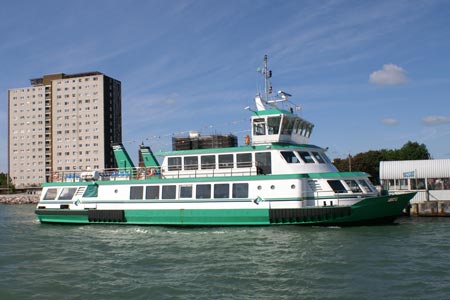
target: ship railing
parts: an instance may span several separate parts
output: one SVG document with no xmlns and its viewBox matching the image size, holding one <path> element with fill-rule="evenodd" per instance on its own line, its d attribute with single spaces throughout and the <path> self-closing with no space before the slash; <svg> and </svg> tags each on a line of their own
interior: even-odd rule
<svg viewBox="0 0 450 300">
<path fill-rule="evenodd" d="M 112 169 L 77 171 L 59 171 L 51 172 L 52 176 L 48 178 L 47 182 L 74 182 L 97 181 L 111 181 L 134 180 L 143 180 L 155 178 L 188 178 L 211 177 L 244 176 L 250 176 L 261 175 L 265 174 L 262 170 L 249 162 L 245 165 L 242 165 L 238 168 L 221 168 L 217 169 L 207 168 L 192 170 L 186 170 L 172 169 L 166 170 L 160 167 L 143 167 L 119 169 L 116 168 Z"/>
</svg>

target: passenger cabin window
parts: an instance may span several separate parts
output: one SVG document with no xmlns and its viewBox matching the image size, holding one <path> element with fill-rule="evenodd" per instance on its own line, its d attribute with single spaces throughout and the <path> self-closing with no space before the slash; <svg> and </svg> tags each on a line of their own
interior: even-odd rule
<svg viewBox="0 0 450 300">
<path fill-rule="evenodd" d="M 248 183 L 234 183 L 232 189 L 233 189 L 232 194 L 233 198 L 248 198 Z"/>
<path fill-rule="evenodd" d="M 55 200 L 57 195 L 58 190 L 55 188 L 52 188 L 48 189 L 43 199 L 44 200 Z"/>
<path fill-rule="evenodd" d="M 199 199 L 207 199 L 211 198 L 211 185 L 209 184 L 198 184 L 196 187 L 196 198 Z"/>
<path fill-rule="evenodd" d="M 181 157 L 169 157 L 168 160 L 168 171 L 177 171 L 182 169 L 181 161 Z"/>
<path fill-rule="evenodd" d="M 214 187 L 214 198 L 229 198 L 229 184 L 215 184 Z"/>
<path fill-rule="evenodd" d="M 354 193 L 362 193 L 362 191 L 359 186 L 355 180 L 345 180 L 346 184 L 349 186 L 350 190 Z"/>
<path fill-rule="evenodd" d="M 176 186 L 174 185 L 165 185 L 167 186 L 162 186 L 162 199 L 175 199 L 176 197 Z"/>
<path fill-rule="evenodd" d="M 275 135 L 279 133 L 281 118 L 282 117 L 278 116 L 276 117 L 269 117 L 268 120 L 268 134 L 271 135 Z"/>
<path fill-rule="evenodd" d="M 271 174 L 271 153 L 269 152 L 259 152 L 261 153 L 256 153 L 255 156 L 257 171 L 258 174 L 262 174 L 264 175 Z"/>
<path fill-rule="evenodd" d="M 312 154 L 319 164 L 320 163 L 325 163 L 325 161 L 324 160 L 318 152 L 312 152 Z"/>
<path fill-rule="evenodd" d="M 78 188 L 64 188 L 58 198 L 58 200 L 71 200 L 75 193 L 77 189 Z"/>
<path fill-rule="evenodd" d="M 198 170 L 198 157 L 196 156 L 191 156 L 187 157 L 184 157 L 184 170 Z"/>
<path fill-rule="evenodd" d="M 237 154 L 236 156 L 237 164 L 237 168 L 245 168 L 252 167 L 252 154 L 250 153 L 244 153 L 242 154 Z"/>
<path fill-rule="evenodd" d="M 298 152 L 297 152 L 301 158 L 305 163 L 314 163 L 314 161 L 312 157 L 309 152 L 306 152 L 300 151 Z"/>
<path fill-rule="evenodd" d="M 130 198 L 131 200 L 135 199 L 143 199 L 143 186 L 131 186 L 130 191 Z"/>
<path fill-rule="evenodd" d="M 159 199 L 159 186 L 147 186 L 146 189 L 146 193 L 145 198 L 148 199 Z"/>
<path fill-rule="evenodd" d="M 206 156 L 201 156 L 201 169 L 214 169 L 216 168 L 215 163 L 215 156 L 213 155 L 204 155 Z"/>
<path fill-rule="evenodd" d="M 372 191 L 370 187 L 365 180 L 358 180 L 358 182 L 364 190 L 366 192 L 372 192 Z"/>
<path fill-rule="evenodd" d="M 234 165 L 233 156 L 232 154 L 226 154 L 222 155 L 219 155 L 218 160 L 219 158 L 219 169 L 232 168 L 233 168 Z"/>
<path fill-rule="evenodd" d="M 300 162 L 298 158 L 296 156 L 293 151 L 281 151 L 281 154 L 286 161 L 286 162 L 291 163 L 298 163 Z"/>
<path fill-rule="evenodd" d="M 190 185 L 182 186 L 184 185 L 180 186 L 180 198 L 192 198 L 192 185 Z"/>
<path fill-rule="evenodd" d="M 256 135 L 264 135 L 266 134 L 265 125 L 265 119 L 263 118 L 253 119 L 253 134 Z"/>
<path fill-rule="evenodd" d="M 340 180 L 328 180 L 328 183 L 335 193 L 346 193 L 347 191 L 345 187 L 343 185 Z"/>
</svg>

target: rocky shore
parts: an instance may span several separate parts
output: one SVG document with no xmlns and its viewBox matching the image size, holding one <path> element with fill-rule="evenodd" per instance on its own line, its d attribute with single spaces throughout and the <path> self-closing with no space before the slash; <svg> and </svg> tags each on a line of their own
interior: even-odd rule
<svg viewBox="0 0 450 300">
<path fill-rule="evenodd" d="M 8 194 L 6 195 L 0 195 L 0 204 L 37 204 L 39 200 L 39 195 L 37 194 Z"/>
</svg>

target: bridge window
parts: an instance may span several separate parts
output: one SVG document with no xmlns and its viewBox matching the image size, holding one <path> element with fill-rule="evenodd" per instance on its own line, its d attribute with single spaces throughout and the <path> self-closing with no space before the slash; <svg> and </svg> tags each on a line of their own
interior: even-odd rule
<svg viewBox="0 0 450 300">
<path fill-rule="evenodd" d="M 206 156 L 201 156 L 201 169 L 215 169 L 215 155 L 204 155 Z"/>
<path fill-rule="evenodd" d="M 176 197 L 176 186 L 174 185 L 168 185 L 166 186 L 162 186 L 162 199 L 175 199 Z"/>
<path fill-rule="evenodd" d="M 283 117 L 282 128 L 281 134 L 286 135 L 291 135 L 294 125 L 294 119 L 290 118 L 286 117 Z"/>
<path fill-rule="evenodd" d="M 169 157 L 168 160 L 168 171 L 176 171 L 181 170 L 182 165 L 181 164 L 181 157 Z"/>
<path fill-rule="evenodd" d="M 305 163 L 314 163 L 314 161 L 310 153 L 308 152 L 302 152 L 304 151 L 300 152 L 301 151 L 297 152 L 301 158 Z"/>
<path fill-rule="evenodd" d="M 229 198 L 229 184 L 215 184 L 214 187 L 214 198 Z"/>
<path fill-rule="evenodd" d="M 136 199 L 143 199 L 143 186 L 132 186 L 130 189 L 130 198 L 131 200 Z"/>
<path fill-rule="evenodd" d="M 233 155 L 231 154 L 226 154 L 224 155 L 219 155 L 219 169 L 229 168 L 233 168 L 234 163 L 233 160 Z"/>
<path fill-rule="evenodd" d="M 275 135 L 279 133 L 281 118 L 280 116 L 276 117 L 269 117 L 268 120 L 268 134 L 271 135 Z"/>
<path fill-rule="evenodd" d="M 184 157 L 184 169 L 187 170 L 198 170 L 198 157 L 196 156 L 187 156 L 189 157 Z"/>
<path fill-rule="evenodd" d="M 281 154 L 285 160 L 289 163 L 298 163 L 300 162 L 298 158 L 296 156 L 293 151 L 281 151 Z"/>
<path fill-rule="evenodd" d="M 253 134 L 256 135 L 264 135 L 266 134 L 265 129 L 265 119 L 263 118 L 253 119 Z"/>
<path fill-rule="evenodd" d="M 146 189 L 146 193 L 145 198 L 148 199 L 159 199 L 159 186 L 147 186 Z"/>
</svg>

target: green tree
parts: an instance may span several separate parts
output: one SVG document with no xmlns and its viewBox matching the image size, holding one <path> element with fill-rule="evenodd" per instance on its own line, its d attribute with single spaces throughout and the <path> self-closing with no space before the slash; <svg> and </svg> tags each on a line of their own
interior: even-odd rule
<svg viewBox="0 0 450 300">
<path fill-rule="evenodd" d="M 407 143 L 403 145 L 401 149 L 390 150 L 392 149 L 373 150 L 363 153 L 359 153 L 352 157 L 350 156 L 344 159 L 336 158 L 333 162 L 337 169 L 342 172 L 351 171 L 360 171 L 368 173 L 372 176 L 372 181 L 376 184 L 380 184 L 379 175 L 379 169 L 380 161 L 407 160 L 417 160 L 430 159 L 431 157 L 426 146 L 426 145 L 415 142 L 408 141 Z"/>
</svg>

